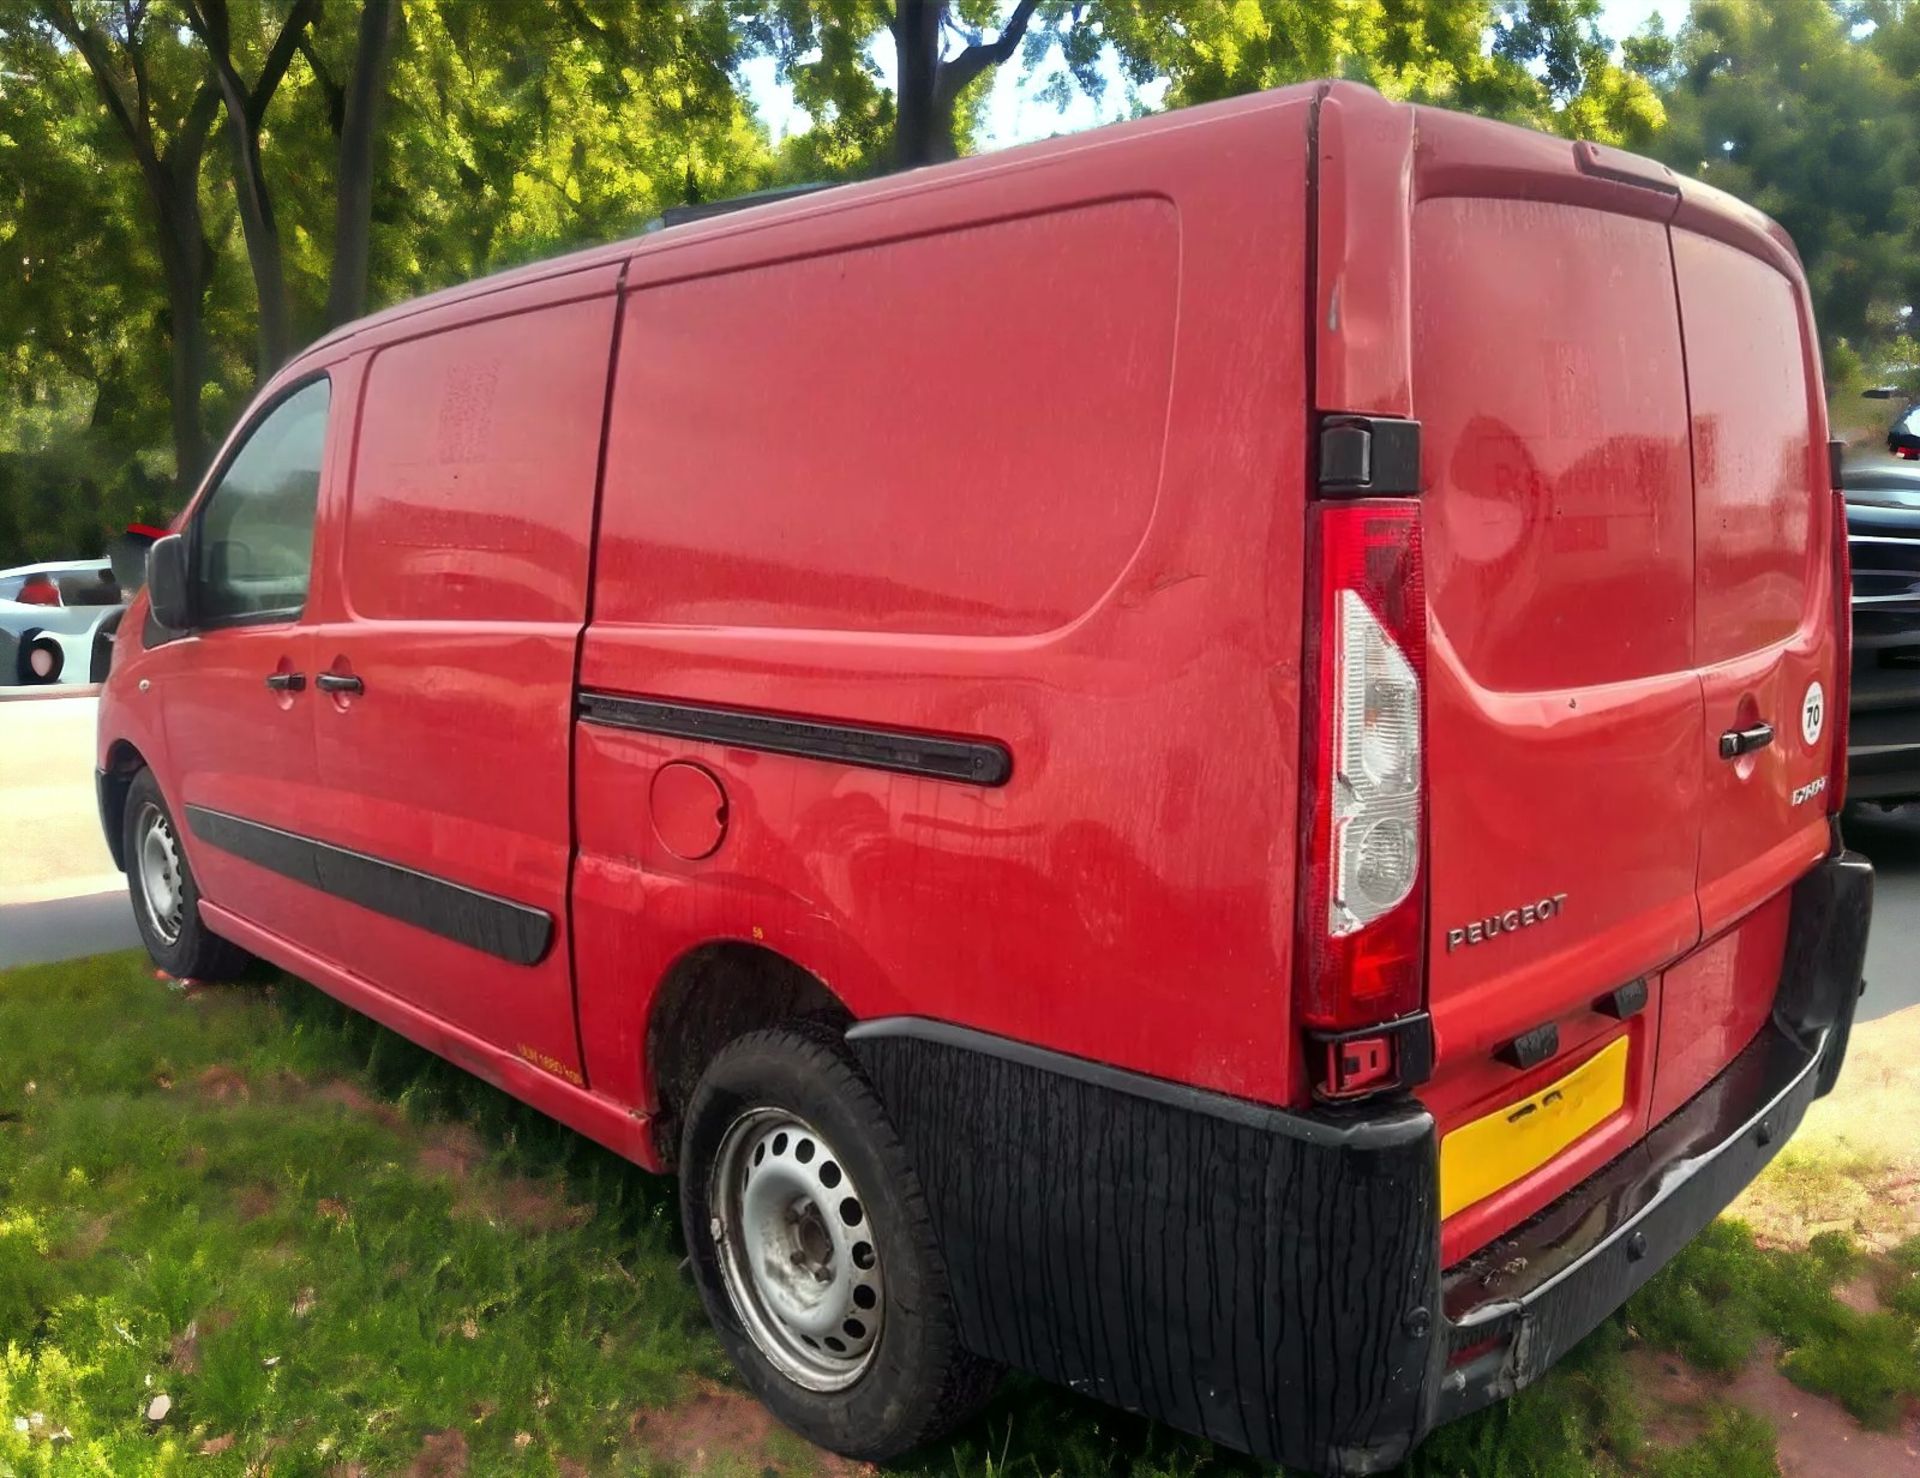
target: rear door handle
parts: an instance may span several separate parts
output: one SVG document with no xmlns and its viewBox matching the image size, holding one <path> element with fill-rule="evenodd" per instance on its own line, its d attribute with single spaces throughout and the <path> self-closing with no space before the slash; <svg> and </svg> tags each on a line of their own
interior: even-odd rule
<svg viewBox="0 0 1920 1478">
<path fill-rule="evenodd" d="M 279 692 L 299 692 L 305 689 L 306 683 L 305 675 L 299 672 L 276 672 L 266 676 L 264 680 L 266 688 Z"/>
<path fill-rule="evenodd" d="M 320 674 L 315 679 L 316 685 L 320 690 L 330 693 L 363 694 L 366 688 L 363 681 L 358 675 L 340 674 L 328 672 Z"/>
<path fill-rule="evenodd" d="M 1765 722 L 1746 728 L 1726 731 L 1719 737 L 1719 754 L 1722 759 L 1731 760 L 1765 747 L 1772 742 L 1774 735 L 1773 727 Z"/>
</svg>

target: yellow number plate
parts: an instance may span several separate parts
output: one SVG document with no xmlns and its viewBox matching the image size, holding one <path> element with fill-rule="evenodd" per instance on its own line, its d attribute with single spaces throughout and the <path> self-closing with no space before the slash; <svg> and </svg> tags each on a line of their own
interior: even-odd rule
<svg viewBox="0 0 1920 1478">
<path fill-rule="evenodd" d="M 1440 1146 L 1441 1213 L 1446 1218 L 1533 1172 L 1619 1110 L 1625 1102 L 1628 1042 L 1623 1036 L 1569 1074 L 1533 1095 L 1450 1131 Z"/>
</svg>

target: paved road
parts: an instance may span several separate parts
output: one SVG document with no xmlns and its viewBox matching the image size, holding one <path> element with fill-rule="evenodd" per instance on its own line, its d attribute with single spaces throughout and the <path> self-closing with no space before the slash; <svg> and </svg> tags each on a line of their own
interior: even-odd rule
<svg viewBox="0 0 1920 1478">
<path fill-rule="evenodd" d="M 93 739 L 98 700 L 85 695 L 0 700 L 0 968 L 133 946 L 138 940 L 121 876 L 114 868 L 99 829 L 92 785 Z"/>
<path fill-rule="evenodd" d="M 140 942 L 127 894 L 122 890 L 75 897 L 0 905 L 0 968 L 54 961 L 137 946 Z"/>
<path fill-rule="evenodd" d="M 66 696 L 54 698 L 0 699 L 0 838 L 0 905 L 98 891 L 120 883 L 99 828 L 93 789 L 94 735 L 99 700 L 90 696 Z"/>
</svg>

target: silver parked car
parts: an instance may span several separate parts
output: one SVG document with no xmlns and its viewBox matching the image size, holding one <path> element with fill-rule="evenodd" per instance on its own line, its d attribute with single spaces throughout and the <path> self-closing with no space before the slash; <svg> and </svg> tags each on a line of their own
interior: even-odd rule
<svg viewBox="0 0 1920 1478">
<path fill-rule="evenodd" d="M 0 570 L 0 685 L 40 685 L 98 681 L 105 642 L 124 607 L 126 596 L 107 557 L 40 563 Z"/>
</svg>

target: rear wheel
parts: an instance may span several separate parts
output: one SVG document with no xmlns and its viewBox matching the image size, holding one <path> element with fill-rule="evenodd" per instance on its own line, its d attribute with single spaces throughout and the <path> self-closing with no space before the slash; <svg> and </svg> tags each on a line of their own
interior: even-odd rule
<svg viewBox="0 0 1920 1478">
<path fill-rule="evenodd" d="M 141 770 L 130 785 L 123 822 L 123 852 L 136 924 L 152 959 L 169 974 L 183 979 L 228 980 L 242 973 L 250 958 L 242 949 L 208 930 L 198 911 L 200 895 L 180 843 L 178 830 L 150 770 Z"/>
<path fill-rule="evenodd" d="M 55 637 L 40 631 L 30 631 L 21 637 L 17 658 L 16 681 L 22 685 L 44 685 L 59 681 L 64 666 L 65 656 L 64 648 Z"/>
<path fill-rule="evenodd" d="M 959 1343 L 945 1272 L 920 1184 L 880 1103 L 835 1033 L 824 1027 L 796 1026 L 751 1033 L 726 1046 L 706 1069 L 686 1115 L 680 1168 L 683 1221 L 693 1269 L 708 1314 L 728 1352 L 753 1390 L 780 1420 L 819 1445 L 856 1458 L 885 1462 L 941 1435 L 973 1412 L 992 1390 L 998 1369 L 965 1351 Z"/>
</svg>

